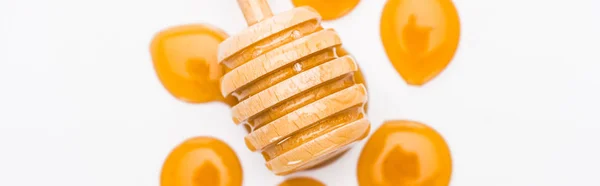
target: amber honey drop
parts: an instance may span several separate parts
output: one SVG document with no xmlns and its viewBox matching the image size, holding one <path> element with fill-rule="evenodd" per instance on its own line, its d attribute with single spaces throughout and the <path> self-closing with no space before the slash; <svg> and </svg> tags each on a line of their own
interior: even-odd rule
<svg viewBox="0 0 600 186">
<path fill-rule="evenodd" d="M 433 129 L 423 124 L 412 121 L 388 121 L 383 124 L 370 138 L 365 145 L 360 155 L 357 168 L 358 181 L 360 186 L 448 186 L 452 171 L 452 162 L 449 148 L 444 139 Z"/>
<path fill-rule="evenodd" d="M 279 186 L 325 186 L 325 184 L 321 183 L 321 182 L 311 178 L 305 177 L 298 177 L 294 178 L 288 179 L 278 185 Z"/>
<path fill-rule="evenodd" d="M 224 73 L 223 69 L 217 62 L 217 55 L 218 45 L 229 36 L 220 29 L 208 25 L 198 24 L 192 24 L 173 27 L 161 31 L 153 38 L 150 49 L 154 67 L 158 77 L 165 88 L 175 97 L 181 100 L 192 103 L 203 103 L 217 101 L 221 101 L 231 105 L 235 104 L 235 99 L 226 99 L 221 95 L 219 87 L 219 80 Z"/>
<path fill-rule="evenodd" d="M 321 15 L 323 20 L 333 20 L 342 17 L 352 11 L 358 4 L 361 0 L 292 0 L 292 2 L 296 7 L 303 6 L 309 6 L 313 8 Z"/>
<path fill-rule="evenodd" d="M 431 80 L 443 71 L 453 58 L 459 42 L 460 28 L 459 18 L 456 9 L 451 0 L 388 0 L 383 10 L 380 27 L 381 37 L 385 50 L 389 59 L 395 68 L 406 82 L 411 85 L 423 85 Z"/>
<path fill-rule="evenodd" d="M 215 138 L 209 137 L 196 137 L 187 140 L 175 148 L 168 156 L 163 165 L 160 182 L 162 186 L 241 186 L 243 178 L 241 165 L 234 151 L 224 142 Z"/>
</svg>

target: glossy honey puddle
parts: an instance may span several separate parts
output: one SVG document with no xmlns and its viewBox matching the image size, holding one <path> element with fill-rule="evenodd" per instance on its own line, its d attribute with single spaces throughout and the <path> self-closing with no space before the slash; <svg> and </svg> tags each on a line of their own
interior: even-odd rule
<svg viewBox="0 0 600 186">
<path fill-rule="evenodd" d="M 218 45 L 229 36 L 220 29 L 208 25 L 200 24 L 191 24 L 168 28 L 156 34 L 152 41 L 150 49 L 156 73 L 162 84 L 173 96 L 183 101 L 193 103 L 203 103 L 217 101 L 224 102 L 229 105 L 237 103 L 233 98 L 226 99 L 221 95 L 219 87 L 219 80 L 225 72 L 217 62 L 217 56 Z"/>
<path fill-rule="evenodd" d="M 358 4 L 361 0 L 291 0 L 295 7 L 305 6 L 309 6 L 315 9 L 322 16 L 323 20 L 333 20 L 342 17 L 352 11 Z"/>
<path fill-rule="evenodd" d="M 421 123 L 410 121 L 388 121 L 383 124 L 370 138 L 365 145 L 360 155 L 357 167 L 357 174 L 359 185 L 364 186 L 447 186 L 450 180 L 452 169 L 452 162 L 449 148 L 444 139 L 435 130 Z"/>
<path fill-rule="evenodd" d="M 238 186 L 242 185 L 242 167 L 234 151 L 224 142 L 215 138 L 209 137 L 196 137 L 187 140 L 176 147 L 167 157 L 163 165 L 160 182 L 162 186 Z"/>
<path fill-rule="evenodd" d="M 451 0 L 389 0 L 384 7 L 381 19 L 380 32 L 383 44 L 388 57 L 396 70 L 407 83 L 411 85 L 422 85 L 431 80 L 444 70 L 453 58 L 459 42 L 460 29 L 459 18 L 456 9 Z"/>
</svg>

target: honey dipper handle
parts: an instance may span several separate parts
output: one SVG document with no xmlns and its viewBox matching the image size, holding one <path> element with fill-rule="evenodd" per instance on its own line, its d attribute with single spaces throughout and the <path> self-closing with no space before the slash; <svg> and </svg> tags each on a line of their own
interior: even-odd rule
<svg viewBox="0 0 600 186">
<path fill-rule="evenodd" d="M 273 16 L 273 14 L 266 0 L 237 0 L 240 8 L 242 11 L 247 22 L 248 26 L 250 26 L 265 19 Z"/>
</svg>

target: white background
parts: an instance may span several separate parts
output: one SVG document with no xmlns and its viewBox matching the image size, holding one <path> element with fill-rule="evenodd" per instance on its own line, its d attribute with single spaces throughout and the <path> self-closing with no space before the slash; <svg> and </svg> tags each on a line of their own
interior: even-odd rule
<svg viewBox="0 0 600 186">
<path fill-rule="evenodd" d="M 170 26 L 191 23 L 209 23 L 234 35 L 245 27 L 245 21 L 234 0 L 0 0 L 0 185 L 13 186 L 51 185 L 56 186 L 157 186 L 163 161 L 172 148 L 188 137 L 203 135 L 215 136 L 232 145 L 242 162 L 245 185 L 274 185 L 285 179 L 268 173 L 261 155 L 249 152 L 242 141 L 246 131 L 232 123 L 228 107 L 217 103 L 200 105 L 187 104 L 174 99 L 161 85 L 155 74 L 149 54 L 149 43 L 155 32 Z M 600 147 L 600 0 L 455 0 L 462 26 L 460 45 L 454 60 L 442 74 L 422 88 L 407 86 L 392 67 L 384 53 L 379 36 L 379 19 L 385 0 L 363 0 L 353 12 L 342 19 L 323 24 L 337 30 L 343 39 L 345 47 L 354 55 L 363 69 L 370 92 L 370 119 L 375 130 L 386 119 L 408 119 L 421 121 L 435 128 L 444 136 L 452 150 L 454 169 L 451 186 L 532 186 L 599 185 Z M 326 168 L 293 175 L 308 175 L 331 185 L 356 186 L 356 162 L 364 140 L 342 158 Z M 273 10 L 279 12 L 293 8 L 289 0 L 270 0 Z"/>
</svg>

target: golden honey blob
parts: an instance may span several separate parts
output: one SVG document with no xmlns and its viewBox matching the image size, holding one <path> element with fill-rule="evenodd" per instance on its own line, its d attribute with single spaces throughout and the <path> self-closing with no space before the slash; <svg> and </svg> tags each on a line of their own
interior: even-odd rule
<svg viewBox="0 0 600 186">
<path fill-rule="evenodd" d="M 460 25 L 457 11 L 451 0 L 388 0 L 383 10 L 380 27 L 380 31 L 382 42 L 388 57 L 396 70 L 407 83 L 411 85 L 422 85 L 431 80 L 444 70 L 452 59 L 458 46 L 460 34 Z"/>
<path fill-rule="evenodd" d="M 452 171 L 452 162 L 449 148 L 444 139 L 433 129 L 423 124 L 417 122 L 401 120 L 399 121 L 387 121 L 372 135 L 365 145 L 360 155 L 357 168 L 357 173 L 358 181 L 360 186 L 448 186 Z"/>
<path fill-rule="evenodd" d="M 169 155 L 165 161 L 162 170 L 160 182 L 162 186 L 241 186 L 243 177 L 241 165 L 234 151 L 224 142 L 215 138 L 209 137 L 196 137 L 187 140 L 176 147 Z"/>
<path fill-rule="evenodd" d="M 278 185 L 279 186 L 325 186 L 325 184 L 321 183 L 321 182 L 311 178 L 305 177 L 297 177 L 289 179 L 288 179 Z"/>
<path fill-rule="evenodd" d="M 292 2 L 296 7 L 303 6 L 309 6 L 313 8 L 321 15 L 323 20 L 333 20 L 342 17 L 352 11 L 358 4 L 361 0 L 292 0 Z"/>
<path fill-rule="evenodd" d="M 162 84 L 173 96 L 181 100 L 192 103 L 202 103 L 216 101 L 222 101 L 230 105 L 235 104 L 235 100 L 231 98 L 226 99 L 221 95 L 219 87 L 219 80 L 224 73 L 223 68 L 217 63 L 217 55 L 218 45 L 229 36 L 220 29 L 208 25 L 200 24 L 191 24 L 172 27 L 161 31 L 155 35 L 151 43 L 150 49 L 153 62 L 156 73 Z"/>
</svg>

